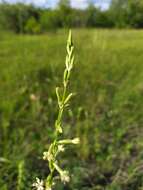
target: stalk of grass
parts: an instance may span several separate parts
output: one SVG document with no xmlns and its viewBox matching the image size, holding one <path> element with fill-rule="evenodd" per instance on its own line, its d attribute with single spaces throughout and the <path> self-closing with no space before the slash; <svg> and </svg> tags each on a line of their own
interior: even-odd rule
<svg viewBox="0 0 143 190">
<path fill-rule="evenodd" d="M 71 99 L 73 95 L 73 93 L 69 93 L 68 90 L 69 81 L 74 63 L 74 46 L 72 40 L 72 35 L 70 30 L 67 42 L 67 54 L 65 64 L 65 68 L 63 76 L 63 84 L 61 90 L 58 86 L 56 89 L 56 92 L 58 104 L 58 114 L 57 118 L 55 122 L 55 136 L 54 140 L 49 147 L 48 151 L 43 152 L 43 159 L 47 161 L 48 161 L 49 165 L 50 172 L 46 179 L 47 180 L 41 180 L 38 178 L 36 178 L 36 182 L 32 185 L 38 189 L 36 190 L 52 190 L 53 187 L 55 182 L 54 172 L 57 171 L 59 175 L 62 182 L 65 183 L 70 181 L 70 177 L 68 171 L 62 169 L 59 165 L 58 158 L 56 157 L 60 154 L 59 153 L 64 151 L 65 146 L 69 144 L 78 144 L 79 142 L 79 138 L 69 139 L 63 139 L 61 140 L 63 132 L 62 120 L 64 112 L 66 107 L 69 106 L 69 102 Z"/>
<path fill-rule="evenodd" d="M 17 190 L 21 190 L 22 189 L 24 185 L 23 185 L 24 171 L 24 161 L 23 160 L 19 162 L 18 167 L 18 172 L 17 185 Z"/>
</svg>

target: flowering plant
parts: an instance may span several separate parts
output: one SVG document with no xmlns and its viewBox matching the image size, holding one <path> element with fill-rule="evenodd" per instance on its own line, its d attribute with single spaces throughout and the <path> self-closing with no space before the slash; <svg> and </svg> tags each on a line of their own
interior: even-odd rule
<svg viewBox="0 0 143 190">
<path fill-rule="evenodd" d="M 62 132 L 63 134 L 62 119 L 65 108 L 69 105 L 69 101 L 70 101 L 73 95 L 73 93 L 68 93 L 68 86 L 72 68 L 73 68 L 74 62 L 74 53 L 73 55 L 74 48 L 72 40 L 72 35 L 70 30 L 69 35 L 67 42 L 67 54 L 65 64 L 65 68 L 63 76 L 63 82 L 62 93 L 59 89 L 59 87 L 56 88 L 56 92 L 58 103 L 58 114 L 57 118 L 55 122 L 55 137 L 53 143 L 50 145 L 48 150 L 43 153 L 43 159 L 47 161 L 48 161 L 49 165 L 50 172 L 46 180 L 41 180 L 37 178 L 36 177 L 36 182 L 32 185 L 38 190 L 51 190 L 54 185 L 54 178 L 55 180 L 54 173 L 55 169 L 59 174 L 60 178 L 63 183 L 69 182 L 70 180 L 69 172 L 60 168 L 57 158 L 57 157 L 59 153 L 64 151 L 65 150 L 65 146 L 69 144 L 79 144 L 80 141 L 79 138 L 69 139 L 65 139 L 61 140 Z"/>
</svg>

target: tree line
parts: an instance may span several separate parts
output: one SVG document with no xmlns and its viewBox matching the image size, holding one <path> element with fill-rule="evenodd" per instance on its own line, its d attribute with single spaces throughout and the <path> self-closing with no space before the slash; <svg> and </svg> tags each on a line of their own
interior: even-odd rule
<svg viewBox="0 0 143 190">
<path fill-rule="evenodd" d="M 51 30 L 55 30 L 59 28 L 87 27 L 106 28 L 143 28 L 143 0 L 112 0 L 110 4 L 109 9 L 105 10 L 95 7 L 93 3 L 90 1 L 87 8 L 83 10 L 84 9 L 78 9 L 72 8 L 70 4 L 70 0 L 61 0 L 55 9 L 45 8 L 39 8 L 32 5 L 27 5 L 22 3 L 10 4 L 4 1 L 5 2 L 0 3 L 0 30 L 9 30 L 18 33 L 32 33 L 30 34 L 39 33 L 43 33 Z"/>
</svg>

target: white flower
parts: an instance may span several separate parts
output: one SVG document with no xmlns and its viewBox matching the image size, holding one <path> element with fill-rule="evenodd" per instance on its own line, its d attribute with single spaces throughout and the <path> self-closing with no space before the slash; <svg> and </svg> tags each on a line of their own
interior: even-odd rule
<svg viewBox="0 0 143 190">
<path fill-rule="evenodd" d="M 54 166 L 56 170 L 57 170 L 60 175 L 61 180 L 64 184 L 65 183 L 70 181 L 69 172 L 65 170 L 65 171 L 60 168 L 55 162 L 54 165 Z"/>
<path fill-rule="evenodd" d="M 36 187 L 37 190 L 44 190 L 44 184 L 43 180 L 41 180 L 38 178 L 36 178 L 36 182 L 32 184 L 34 185 L 31 186 Z"/>
<path fill-rule="evenodd" d="M 80 139 L 78 138 L 74 138 L 72 141 L 73 144 L 79 144 L 80 143 Z"/>
<path fill-rule="evenodd" d="M 62 145 L 58 145 L 58 151 L 60 152 L 64 152 L 65 150 L 64 146 Z"/>
<path fill-rule="evenodd" d="M 65 183 L 70 181 L 69 172 L 68 171 L 64 171 L 60 173 L 61 180 L 64 184 Z"/>
<path fill-rule="evenodd" d="M 44 152 L 43 154 L 43 158 L 44 160 L 48 160 L 49 161 L 53 159 L 53 155 L 48 151 L 49 152 Z"/>
</svg>

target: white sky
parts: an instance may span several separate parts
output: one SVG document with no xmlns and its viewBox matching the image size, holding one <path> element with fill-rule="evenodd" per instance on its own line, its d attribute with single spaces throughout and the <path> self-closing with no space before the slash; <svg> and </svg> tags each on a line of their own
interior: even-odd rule
<svg viewBox="0 0 143 190">
<path fill-rule="evenodd" d="M 13 3 L 17 2 L 32 3 L 38 6 L 42 6 L 55 7 L 59 0 L 7 0 L 7 2 Z M 87 5 L 88 0 L 71 0 L 71 3 L 72 7 L 83 8 L 85 8 Z M 103 9 L 107 9 L 109 5 L 110 0 L 93 0 L 93 1 L 96 6 L 100 6 Z M 0 0 L 1 1 L 3 0 Z"/>
</svg>

